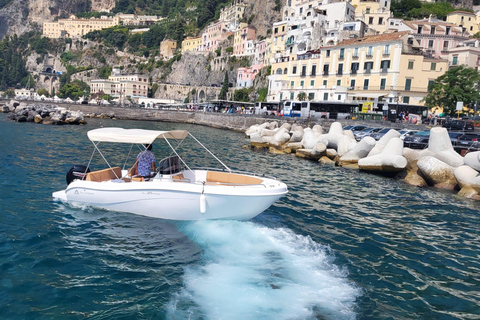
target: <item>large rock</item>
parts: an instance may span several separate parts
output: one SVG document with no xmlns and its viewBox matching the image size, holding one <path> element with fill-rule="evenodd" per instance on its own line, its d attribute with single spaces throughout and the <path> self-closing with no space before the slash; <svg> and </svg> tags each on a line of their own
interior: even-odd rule
<svg viewBox="0 0 480 320">
<path fill-rule="evenodd" d="M 401 135 L 400 134 L 397 130 L 391 129 L 382 137 L 378 140 L 374 148 L 369 152 L 368 156 L 372 156 L 378 154 L 380 154 L 385 147 L 392 138 L 397 138 Z"/>
<path fill-rule="evenodd" d="M 403 155 L 407 161 L 406 171 L 401 173 L 396 177 L 402 179 L 408 184 L 421 187 L 426 187 L 428 185 L 425 179 L 422 175 L 418 168 L 417 161 L 421 158 L 420 151 L 408 148 L 403 148 Z"/>
<path fill-rule="evenodd" d="M 363 158 L 358 161 L 358 165 L 361 170 L 377 172 L 389 174 L 397 173 L 405 169 L 407 165 L 407 161 L 405 157 L 403 157 L 403 141 L 399 138 L 391 138 L 381 153 L 376 155 L 370 156 Z"/>
<path fill-rule="evenodd" d="M 317 143 L 318 139 L 315 134 L 311 128 L 305 128 L 304 130 L 304 134 L 302 142 L 303 144 L 304 149 L 313 149 Z"/>
<path fill-rule="evenodd" d="M 417 162 L 417 165 L 420 171 L 425 178 L 428 184 L 437 188 L 453 190 L 457 186 L 457 181 L 454 175 L 454 168 L 432 156 L 428 156 L 420 158 Z"/>
<path fill-rule="evenodd" d="M 340 163 L 357 163 L 359 159 L 366 157 L 373 148 L 375 146 L 376 142 L 372 137 L 365 137 L 351 150 L 344 154 L 344 155 L 340 157 Z"/>
<path fill-rule="evenodd" d="M 430 134 L 429 141 L 428 150 L 434 154 L 434 157 L 449 165 L 453 167 L 458 167 L 464 164 L 463 159 L 453 148 L 447 129 L 439 127 L 435 127 L 430 130 Z"/>
<path fill-rule="evenodd" d="M 457 167 L 454 172 L 455 177 L 460 187 L 459 195 L 469 198 L 480 200 L 480 176 L 479 172 L 467 165 L 462 165 L 464 166 Z"/>
<path fill-rule="evenodd" d="M 294 143 L 297 142 L 301 142 L 303 138 L 304 133 L 303 129 L 301 130 L 296 130 L 292 132 L 291 137 L 289 141 L 290 142 Z"/>
</svg>

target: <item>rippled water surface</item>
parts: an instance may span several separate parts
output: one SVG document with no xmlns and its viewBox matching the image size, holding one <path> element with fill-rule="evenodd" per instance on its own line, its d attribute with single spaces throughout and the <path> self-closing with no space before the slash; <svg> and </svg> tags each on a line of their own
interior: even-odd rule
<svg viewBox="0 0 480 320">
<path fill-rule="evenodd" d="M 460 198 L 451 193 L 408 186 L 399 181 L 339 168 L 324 166 L 287 155 L 273 155 L 241 148 L 246 143 L 243 134 L 199 126 L 147 122 L 92 120 L 85 126 L 53 126 L 12 123 L 0 114 L 0 319 L 431 319 L 480 319 L 480 203 Z M 52 201 L 51 192 L 65 188 L 65 174 L 73 163 L 87 164 L 92 149 L 85 132 L 100 126 L 137 127 L 162 130 L 187 128 L 232 168 L 271 174 L 289 184 L 289 194 L 256 218 L 248 222 L 228 221 L 174 222 L 84 207 L 74 207 Z M 197 148 L 186 146 L 193 153 L 187 160 L 196 164 L 209 164 L 209 157 L 197 153 Z M 160 145 L 154 149 L 158 159 L 169 154 Z M 106 146 L 107 153 L 115 162 L 123 159 L 114 155 L 115 148 Z M 97 170 L 103 166 L 98 159 L 92 163 Z"/>
</svg>

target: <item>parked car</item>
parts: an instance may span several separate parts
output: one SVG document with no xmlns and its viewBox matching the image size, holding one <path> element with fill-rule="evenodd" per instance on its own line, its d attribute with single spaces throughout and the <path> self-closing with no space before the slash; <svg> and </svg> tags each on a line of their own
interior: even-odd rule
<svg viewBox="0 0 480 320">
<path fill-rule="evenodd" d="M 415 134 L 420 130 L 412 129 L 403 129 L 399 131 L 400 135 L 400 139 L 403 140 L 406 138 L 404 137 L 410 136 Z"/>
<path fill-rule="evenodd" d="M 420 131 L 413 135 L 407 136 L 404 139 L 404 146 L 407 147 L 414 149 L 424 149 L 428 146 L 430 131 Z"/>
<path fill-rule="evenodd" d="M 393 129 L 389 128 L 383 128 L 383 129 L 377 132 L 370 135 L 373 138 L 378 141 L 380 139 L 388 132 Z"/>
<path fill-rule="evenodd" d="M 474 129 L 474 122 L 471 120 L 450 120 L 443 124 L 442 127 L 447 128 L 447 130 L 464 131 L 473 131 Z"/>
<path fill-rule="evenodd" d="M 452 146 L 456 146 L 458 142 L 458 137 L 464 134 L 464 132 L 449 132 L 448 134 L 450 138 L 452 145 Z"/>
<path fill-rule="evenodd" d="M 362 130 L 358 132 L 355 132 L 354 135 L 357 141 L 359 141 L 366 136 L 368 136 L 374 133 L 378 132 L 384 128 L 382 127 L 379 127 L 375 128 L 367 128 Z"/>
<path fill-rule="evenodd" d="M 479 134 L 469 133 L 465 133 L 457 137 L 457 146 L 462 148 L 477 147 L 479 146 L 480 136 Z"/>
</svg>

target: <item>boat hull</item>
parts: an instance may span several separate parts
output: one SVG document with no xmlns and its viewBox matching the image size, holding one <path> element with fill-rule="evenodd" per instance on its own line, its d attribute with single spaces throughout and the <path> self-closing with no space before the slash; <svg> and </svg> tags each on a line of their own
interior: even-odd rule
<svg viewBox="0 0 480 320">
<path fill-rule="evenodd" d="M 246 220 L 251 219 L 265 210 L 281 197 L 287 193 L 286 185 L 273 179 L 269 186 L 264 185 L 256 186 L 236 186 L 208 185 L 172 182 L 168 183 L 145 182 L 141 183 L 132 183 L 94 182 L 75 180 L 64 192 L 60 191 L 53 194 L 54 198 L 73 203 L 86 204 L 103 209 L 130 213 L 157 218 L 173 220 L 233 219 L 238 220 Z"/>
</svg>

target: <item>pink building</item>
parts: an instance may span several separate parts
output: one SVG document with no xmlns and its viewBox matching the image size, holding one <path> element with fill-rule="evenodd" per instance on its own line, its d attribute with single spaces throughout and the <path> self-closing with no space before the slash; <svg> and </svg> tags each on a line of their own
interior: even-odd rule
<svg viewBox="0 0 480 320">
<path fill-rule="evenodd" d="M 224 22 L 220 21 L 216 21 L 208 26 L 204 31 L 202 35 L 203 45 L 203 51 L 215 51 L 218 47 L 221 41 L 225 39 L 224 35 L 227 31 L 226 27 Z"/>
<path fill-rule="evenodd" d="M 430 18 L 428 19 L 409 21 L 401 21 L 401 23 L 393 28 L 389 27 L 390 30 L 394 29 L 398 31 L 409 31 L 414 37 L 427 55 L 436 58 L 448 58 L 449 50 L 456 47 L 469 39 L 462 28 L 454 24 Z"/>
<path fill-rule="evenodd" d="M 259 65 L 254 65 L 250 67 L 244 68 L 238 68 L 237 73 L 237 87 L 243 88 L 247 87 L 251 87 L 255 78 L 259 71 L 263 68 L 263 64 L 257 64 Z"/>
<path fill-rule="evenodd" d="M 265 39 L 255 43 L 255 51 L 254 64 L 263 64 L 264 62 L 265 57 L 266 53 L 266 39 Z"/>
<path fill-rule="evenodd" d="M 255 28 L 251 27 L 244 23 L 242 23 L 239 28 L 235 33 L 234 39 L 234 43 L 233 54 L 236 55 L 241 55 L 245 54 L 248 47 L 247 42 L 251 40 L 255 40 L 256 35 L 256 31 Z"/>
</svg>

